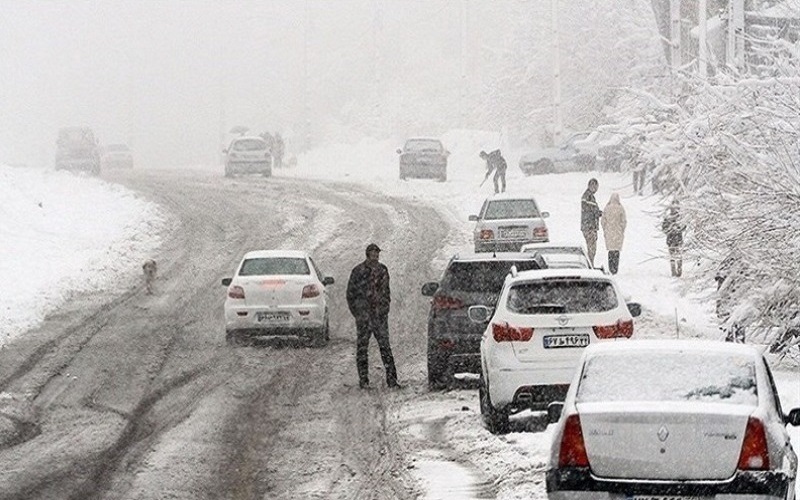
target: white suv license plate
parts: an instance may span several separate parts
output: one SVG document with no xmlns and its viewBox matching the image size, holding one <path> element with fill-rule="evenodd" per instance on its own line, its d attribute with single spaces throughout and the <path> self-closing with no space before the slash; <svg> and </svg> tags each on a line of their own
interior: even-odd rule
<svg viewBox="0 0 800 500">
<path fill-rule="evenodd" d="M 256 320 L 260 322 L 273 323 L 282 323 L 289 322 L 290 318 L 290 314 L 287 312 L 256 312 Z"/>
<path fill-rule="evenodd" d="M 552 335 L 543 337 L 543 345 L 545 349 L 564 348 L 580 348 L 588 346 L 590 342 L 589 334 L 576 334 L 574 335 Z"/>
</svg>

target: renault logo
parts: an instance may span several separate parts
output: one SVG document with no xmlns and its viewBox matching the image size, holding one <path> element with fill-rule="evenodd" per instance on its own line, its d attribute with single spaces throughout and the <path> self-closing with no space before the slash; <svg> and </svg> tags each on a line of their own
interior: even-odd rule
<svg viewBox="0 0 800 500">
<path fill-rule="evenodd" d="M 666 426 L 662 425 L 658 431 L 657 434 L 658 439 L 662 442 L 665 442 L 669 436 L 669 432 Z"/>
<path fill-rule="evenodd" d="M 562 315 L 556 319 L 559 325 L 564 326 L 570 321 L 570 318 L 564 315 Z"/>
</svg>

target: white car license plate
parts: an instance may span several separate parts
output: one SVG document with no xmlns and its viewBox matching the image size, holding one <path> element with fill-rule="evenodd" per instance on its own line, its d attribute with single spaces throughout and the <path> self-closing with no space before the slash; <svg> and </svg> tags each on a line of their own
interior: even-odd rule
<svg viewBox="0 0 800 500">
<path fill-rule="evenodd" d="M 511 229 L 500 229 L 499 234 L 500 238 L 507 239 L 523 239 L 527 237 L 528 232 L 526 228 L 513 228 Z"/>
<path fill-rule="evenodd" d="M 543 345 L 545 349 L 558 348 L 577 348 L 589 346 L 590 339 L 588 334 L 577 334 L 573 335 L 559 335 L 543 336 Z"/>
<path fill-rule="evenodd" d="M 256 312 L 256 320 L 260 322 L 275 323 L 284 323 L 290 321 L 290 314 L 287 312 Z"/>
</svg>

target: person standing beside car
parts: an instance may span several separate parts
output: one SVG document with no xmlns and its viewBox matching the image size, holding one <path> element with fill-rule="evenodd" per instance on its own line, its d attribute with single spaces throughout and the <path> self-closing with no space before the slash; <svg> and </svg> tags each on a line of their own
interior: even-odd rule
<svg viewBox="0 0 800 500">
<path fill-rule="evenodd" d="M 493 181 L 495 193 L 505 192 L 506 185 L 506 181 L 505 177 L 507 168 L 507 162 L 503 157 L 500 150 L 498 149 L 488 153 L 482 150 L 479 154 L 480 157 L 486 161 L 487 171 L 481 186 L 494 171 Z"/>
<path fill-rule="evenodd" d="M 590 179 L 586 190 L 583 194 L 581 200 L 581 229 L 586 243 L 588 258 L 593 268 L 596 251 L 597 235 L 599 227 L 599 220 L 603 214 L 598 205 L 594 195 L 597 191 L 599 186 L 597 179 Z"/>
<path fill-rule="evenodd" d="M 370 337 L 374 336 L 378 345 L 386 373 L 387 386 L 391 388 L 399 388 L 395 364 L 389 341 L 388 318 L 390 307 L 390 280 L 387 266 L 379 262 L 380 248 L 372 242 L 366 249 L 366 260 L 354 267 L 349 278 L 346 294 L 347 303 L 350 311 L 356 320 L 357 336 L 356 361 L 360 388 L 365 389 L 369 388 L 369 376 L 368 353 Z"/>
<path fill-rule="evenodd" d="M 620 253 L 624 239 L 624 234 L 626 227 L 626 214 L 624 208 L 621 204 L 619 194 L 613 193 L 603 211 L 601 222 L 608 255 L 608 266 L 610 274 L 617 274 L 619 266 Z"/>
</svg>

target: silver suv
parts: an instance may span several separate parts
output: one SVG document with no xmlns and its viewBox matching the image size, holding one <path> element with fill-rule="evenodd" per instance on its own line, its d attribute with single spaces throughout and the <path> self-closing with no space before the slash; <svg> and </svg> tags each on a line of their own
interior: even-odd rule
<svg viewBox="0 0 800 500">
<path fill-rule="evenodd" d="M 272 158 L 270 149 L 267 143 L 261 137 L 255 136 L 245 136 L 236 138 L 231 142 L 229 147 L 222 152 L 226 154 L 225 171 L 225 177 L 231 177 L 236 174 L 245 173 L 259 173 L 266 177 L 271 176 L 272 170 Z"/>
<path fill-rule="evenodd" d="M 503 193 L 491 196 L 485 200 L 479 214 L 469 216 L 469 220 L 475 222 L 474 232 L 474 252 L 508 251 L 519 251 L 524 244 L 549 241 L 549 233 L 544 219 L 549 217 L 549 213 L 540 211 L 538 205 L 532 196 L 516 196 Z"/>
</svg>

